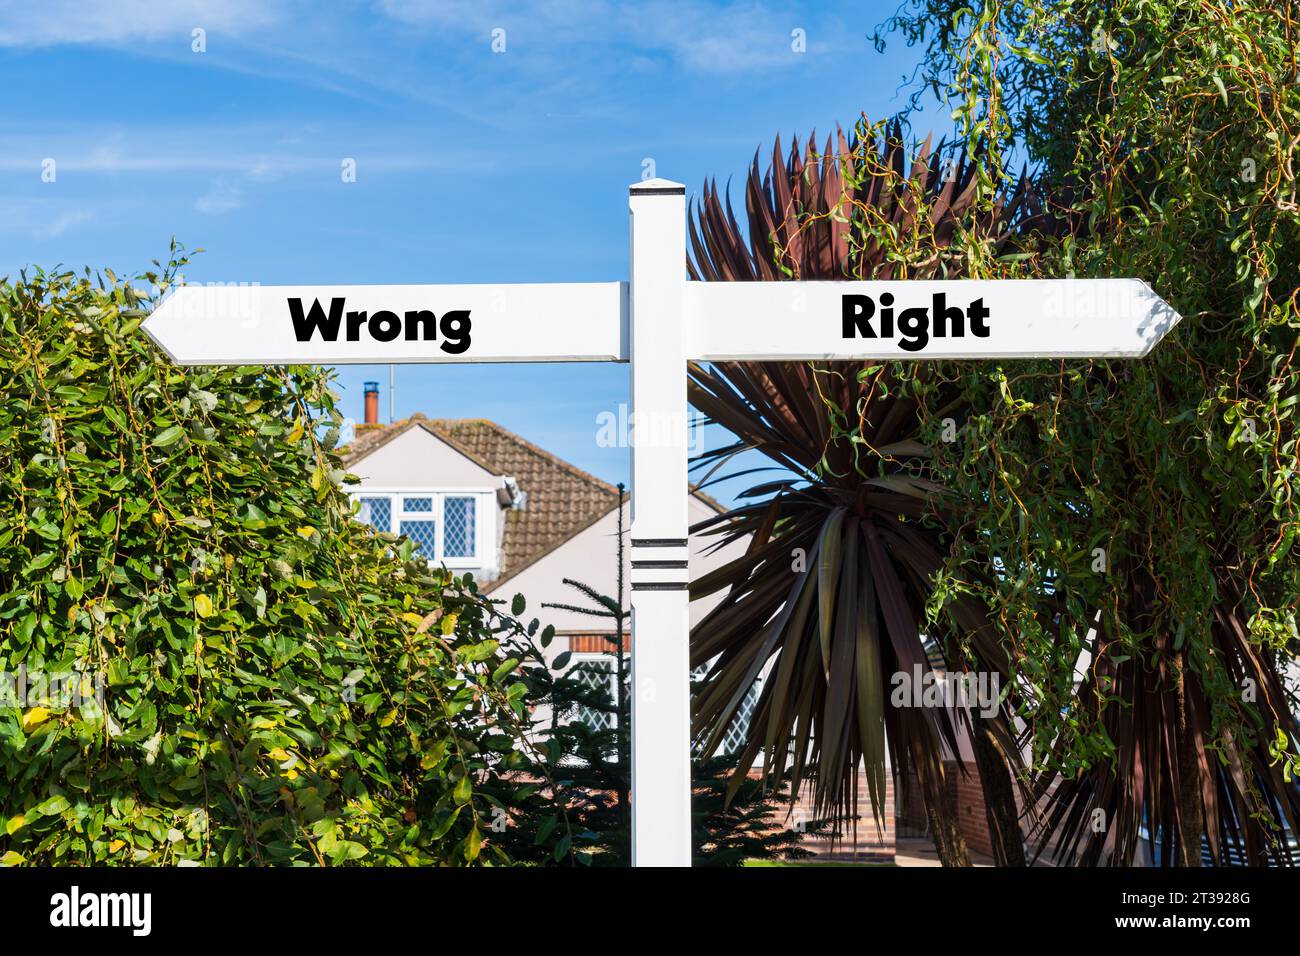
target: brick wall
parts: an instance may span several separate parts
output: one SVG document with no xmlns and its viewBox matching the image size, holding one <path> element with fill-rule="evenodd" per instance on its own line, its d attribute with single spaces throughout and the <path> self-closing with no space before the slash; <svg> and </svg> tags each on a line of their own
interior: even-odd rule
<svg viewBox="0 0 1300 956">
<path fill-rule="evenodd" d="M 836 836 L 825 836 L 814 833 L 807 834 L 800 843 L 800 848 L 813 854 L 812 859 L 825 861 L 871 863 L 892 863 L 895 856 L 895 810 L 893 781 L 886 775 L 883 819 L 879 829 L 873 815 L 865 774 L 859 774 L 857 799 L 859 819 L 841 821 L 838 828 L 841 832 Z M 811 823 L 815 818 L 813 808 L 811 787 L 806 784 L 801 788 L 799 800 L 795 803 L 792 817 L 782 821 L 782 827 L 793 828 L 801 820 Z"/>
<path fill-rule="evenodd" d="M 614 646 L 612 634 L 608 637 L 597 634 L 583 634 L 567 636 L 568 649 L 575 653 L 612 653 Z M 623 648 L 625 652 L 630 652 L 630 636 L 625 634 L 623 638 Z"/>
<path fill-rule="evenodd" d="M 987 857 L 993 856 L 986 809 L 978 768 L 974 762 L 958 762 L 949 760 L 944 763 L 946 785 L 954 800 L 960 829 L 971 853 Z M 907 836 L 928 836 L 928 826 L 918 786 L 913 779 L 911 786 L 906 788 L 899 806 L 898 817 L 899 829 Z"/>
<path fill-rule="evenodd" d="M 954 795 L 961 832 L 971 852 L 989 856 L 993 855 L 984 798 L 978 768 L 972 761 L 959 765 L 956 761 L 945 762 L 946 782 L 950 792 Z"/>
</svg>

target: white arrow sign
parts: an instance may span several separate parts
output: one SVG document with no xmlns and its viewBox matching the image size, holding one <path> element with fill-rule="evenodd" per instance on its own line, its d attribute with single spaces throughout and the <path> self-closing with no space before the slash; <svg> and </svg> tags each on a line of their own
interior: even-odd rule
<svg viewBox="0 0 1300 956">
<path fill-rule="evenodd" d="M 144 323 L 144 328 L 178 364 L 377 364 L 421 362 L 631 361 L 633 429 L 631 525 L 633 856 L 635 865 L 689 865 L 691 857 L 686 380 L 686 360 L 783 360 L 1089 357 L 1143 357 L 1179 320 L 1177 313 L 1138 279 L 729 283 L 686 282 L 684 186 L 652 179 L 630 187 L 631 281 L 580 284 L 177 288 Z M 673 425 L 645 430 L 637 421 Z"/>
<path fill-rule="evenodd" d="M 687 284 L 687 346 L 692 358 L 706 360 L 966 359 L 1144 356 L 1181 318 L 1143 282 L 1136 279 L 1067 279 L 1063 280 L 815 281 Z"/>
<path fill-rule="evenodd" d="M 365 364 L 539 361 L 619 361 L 627 358 L 626 283 L 346 286 L 180 286 L 165 298 L 142 326 L 176 363 L 189 365 L 290 364 Z"/>
</svg>

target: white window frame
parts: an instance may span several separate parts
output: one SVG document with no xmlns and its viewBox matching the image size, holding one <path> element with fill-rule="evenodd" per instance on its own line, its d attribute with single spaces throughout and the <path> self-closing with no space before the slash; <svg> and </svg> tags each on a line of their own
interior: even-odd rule
<svg viewBox="0 0 1300 956">
<path fill-rule="evenodd" d="M 477 569 L 494 570 L 497 563 L 495 552 L 495 490 L 485 490 L 481 488 L 422 488 L 362 487 L 349 490 L 354 501 L 364 498 L 387 498 L 390 502 L 390 531 L 400 535 L 402 520 L 433 520 L 435 524 L 435 555 L 426 557 L 451 569 Z M 470 497 L 474 499 L 474 556 L 447 557 L 445 553 L 445 504 L 446 498 Z M 433 498 L 433 511 L 405 511 L 403 498 Z"/>
<path fill-rule="evenodd" d="M 571 652 L 570 661 L 564 671 L 565 676 L 572 676 L 572 672 L 582 664 L 600 663 L 609 667 L 608 691 L 616 709 L 618 700 L 618 661 L 612 652 L 593 651 Z M 616 712 L 610 715 L 613 722 L 613 729 L 617 729 L 620 723 L 619 714 Z M 575 713 L 565 720 L 566 724 L 575 720 L 581 720 L 581 714 Z M 630 655 L 625 653 L 625 665 L 630 674 Z"/>
</svg>

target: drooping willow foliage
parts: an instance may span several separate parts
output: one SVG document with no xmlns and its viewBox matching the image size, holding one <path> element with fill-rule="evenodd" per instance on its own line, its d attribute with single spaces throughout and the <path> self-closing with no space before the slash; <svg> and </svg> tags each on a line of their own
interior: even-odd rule
<svg viewBox="0 0 1300 956">
<path fill-rule="evenodd" d="M 974 11 L 958 0 L 923 0 L 903 5 L 877 41 L 916 44 L 924 53 L 918 89 L 943 96 L 964 136 L 987 143 L 978 177 L 981 202 L 993 202 L 1013 155 L 1030 160 L 1037 184 L 1069 226 L 1067 238 L 1011 264 L 1018 275 L 1145 278 L 1185 319 L 1144 361 L 1051 361 L 943 366 L 943 377 L 970 399 L 959 441 L 944 445 L 935 466 L 966 508 L 953 527 L 956 546 L 934 603 L 961 592 L 985 600 L 1016 659 L 1044 814 L 1034 829 L 1042 848 L 1069 863 L 1133 863 L 1144 849 L 1160 862 L 1196 865 L 1205 849 L 1213 860 L 1297 863 L 1294 836 L 1300 829 L 1294 702 L 1281 677 L 1297 651 L 1296 608 L 1300 585 L 1296 407 L 1300 397 L 1297 351 L 1300 228 L 1295 153 L 1300 140 L 1299 10 L 1291 3 L 992 0 Z M 966 239 L 972 275 L 997 274 L 986 242 L 974 234 Z"/>
</svg>

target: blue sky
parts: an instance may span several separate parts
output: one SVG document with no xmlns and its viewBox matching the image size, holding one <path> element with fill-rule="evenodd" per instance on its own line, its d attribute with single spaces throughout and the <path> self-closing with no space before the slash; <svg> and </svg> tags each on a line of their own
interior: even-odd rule
<svg viewBox="0 0 1300 956">
<path fill-rule="evenodd" d="M 185 273 L 193 282 L 380 283 L 615 280 L 627 278 L 627 187 L 652 159 L 657 175 L 686 183 L 690 197 L 708 176 L 739 183 L 757 148 L 770 154 L 773 138 L 849 126 L 862 111 L 877 119 L 901 110 L 918 53 L 895 41 L 883 55 L 867 39 L 896 3 L 645 2 L 620 4 L 581 0 L 542 3 L 386 0 L 321 4 L 284 0 L 44 2 L 0 7 L 0 82 L 5 90 L 0 154 L 0 275 L 31 264 L 106 267 L 130 276 L 166 254 L 170 237 L 204 251 Z M 433 417 L 488 417 L 608 481 L 627 480 L 627 451 L 597 445 L 597 416 L 627 402 L 628 368 L 615 365 L 403 366 L 397 369 L 397 417 L 420 411 Z M 338 372 L 345 410 L 360 418 L 362 381 L 388 382 L 387 368 L 349 367 Z M 356 182 L 343 183 L 341 163 L 356 162 Z M 194 29 L 205 30 L 206 51 L 194 53 Z M 55 160 L 53 183 L 41 180 L 46 159 Z M 794 30 L 803 30 L 806 52 L 793 51 Z"/>
</svg>

